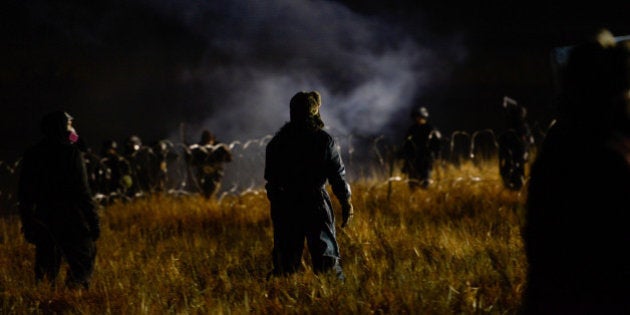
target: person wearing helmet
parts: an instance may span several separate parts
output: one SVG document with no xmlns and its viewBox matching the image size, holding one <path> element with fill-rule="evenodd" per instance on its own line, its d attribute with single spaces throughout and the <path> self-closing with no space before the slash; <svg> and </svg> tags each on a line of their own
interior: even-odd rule
<svg viewBox="0 0 630 315">
<path fill-rule="evenodd" d="M 335 223 L 331 200 L 325 187 L 326 181 L 330 183 L 333 192 L 342 205 L 342 228 L 347 225 L 353 213 L 350 188 L 345 178 L 345 168 L 335 141 L 327 132 L 322 129 L 324 125 L 319 112 L 321 97 L 317 91 L 299 92 L 293 96 L 290 102 L 290 121 L 279 130 L 266 147 L 266 161 L 264 175 L 267 195 L 271 205 L 271 215 L 273 226 L 274 244 L 272 253 L 273 265 L 272 275 L 284 275 L 294 273 L 300 269 L 305 238 L 310 252 L 312 265 L 314 273 L 333 272 L 343 281 L 344 277 L 340 262 L 340 255 L 335 233 Z"/>
<path fill-rule="evenodd" d="M 78 136 L 72 125 L 73 118 L 64 111 L 54 111 L 44 116 L 40 125 L 45 138 L 24 153 L 18 188 L 19 208 L 23 233 L 27 242 L 34 244 L 36 249 L 35 260 L 35 275 L 37 282 L 46 279 L 54 286 L 63 258 L 69 266 L 65 284 L 71 288 L 88 288 L 93 271 L 96 250 L 95 243 L 100 234 L 99 219 L 88 183 L 85 163 L 81 152 L 75 144 Z"/>
<path fill-rule="evenodd" d="M 402 148 L 398 155 L 403 161 L 402 172 L 408 176 L 409 189 L 414 190 L 419 187 L 426 188 L 429 186 L 434 162 L 439 155 L 441 140 L 441 133 L 428 121 L 429 115 L 428 111 L 425 106 L 412 109 L 411 116 L 413 123 L 409 128 L 405 136 Z"/>
</svg>

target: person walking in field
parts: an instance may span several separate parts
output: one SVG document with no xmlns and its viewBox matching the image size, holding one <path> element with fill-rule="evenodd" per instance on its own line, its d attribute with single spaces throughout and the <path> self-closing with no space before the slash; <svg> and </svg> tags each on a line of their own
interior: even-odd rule
<svg viewBox="0 0 630 315">
<path fill-rule="evenodd" d="M 420 107 L 412 110 L 411 115 L 413 122 L 406 133 L 402 148 L 398 156 L 403 159 L 403 163 L 402 172 L 408 176 L 410 189 L 414 190 L 420 187 L 425 189 L 429 186 L 434 163 L 440 151 L 441 133 L 428 121 L 429 113 L 425 107 Z"/>
<path fill-rule="evenodd" d="M 69 266 L 65 285 L 72 288 L 88 288 L 93 271 L 96 252 L 95 241 L 99 238 L 100 232 L 99 219 L 88 183 L 85 163 L 81 152 L 75 144 L 78 138 L 72 125 L 73 118 L 64 111 L 55 111 L 46 115 L 42 120 L 41 126 L 44 136 L 43 140 L 25 152 L 19 180 L 18 196 L 22 230 L 26 241 L 35 245 L 35 275 L 37 282 L 47 278 L 54 287 L 63 258 Z"/>
<path fill-rule="evenodd" d="M 522 230 L 528 265 L 527 283 L 523 298 L 523 314 L 630 314 L 630 259 L 626 253 L 630 240 L 630 230 L 627 226 L 630 217 L 630 42 L 616 43 L 609 31 L 598 33 L 597 40 L 573 47 L 562 80 L 563 88 L 558 120 L 550 130 L 532 167 L 528 193 L 526 223 Z"/>
<path fill-rule="evenodd" d="M 331 200 L 325 187 L 327 180 L 330 184 L 333 192 L 341 204 L 342 216 L 342 227 L 346 226 L 353 214 L 353 206 L 351 202 L 351 189 L 345 178 L 345 168 L 335 141 L 327 132 L 322 129 L 324 125 L 320 116 L 321 96 L 317 91 L 311 92 L 299 92 L 293 96 L 290 102 L 290 121 L 281 128 L 266 147 L 266 161 L 264 175 L 267 195 L 271 205 L 271 216 L 273 225 L 274 245 L 272 253 L 273 267 L 272 275 L 284 275 L 294 273 L 300 269 L 305 238 L 311 255 L 313 271 L 317 273 L 332 271 L 343 281 L 344 276 L 340 261 L 340 255 L 335 232 L 335 220 Z"/>
</svg>

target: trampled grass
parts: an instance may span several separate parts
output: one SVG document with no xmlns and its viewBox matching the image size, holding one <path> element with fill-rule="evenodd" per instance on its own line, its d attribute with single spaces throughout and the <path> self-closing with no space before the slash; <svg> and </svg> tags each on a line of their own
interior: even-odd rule
<svg viewBox="0 0 630 315">
<path fill-rule="evenodd" d="M 346 281 L 340 284 L 333 275 L 315 275 L 310 271 L 308 253 L 304 258 L 304 272 L 288 277 L 266 279 L 271 267 L 272 232 L 268 202 L 262 189 L 209 201 L 197 196 L 176 196 L 156 195 L 126 203 L 118 202 L 101 209 L 102 229 L 92 287 L 85 291 L 70 291 L 59 285 L 55 290 L 45 283 L 35 284 L 32 269 L 34 249 L 23 241 L 17 216 L 0 219 L 0 314 L 68 313 L 73 314 L 239 314 L 245 313 L 268 314 L 368 314 L 372 313 L 415 314 L 512 314 L 517 312 L 526 275 L 526 265 L 520 233 L 525 194 L 503 189 L 495 163 L 478 166 L 466 164 L 459 169 L 448 165 L 435 174 L 435 181 L 429 189 L 410 192 L 405 181 L 365 179 L 352 183 L 355 217 L 347 229 L 337 229 Z M 341 217 L 335 200 L 336 216 Z"/>
</svg>

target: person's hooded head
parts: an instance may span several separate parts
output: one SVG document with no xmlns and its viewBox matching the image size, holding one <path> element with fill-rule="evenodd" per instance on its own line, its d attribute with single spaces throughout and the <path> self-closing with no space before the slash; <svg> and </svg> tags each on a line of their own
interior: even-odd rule
<svg viewBox="0 0 630 315">
<path fill-rule="evenodd" d="M 589 130 L 598 133 L 607 133 L 613 131 L 630 132 L 630 43 L 626 41 L 617 42 L 611 33 L 604 28 L 598 32 L 593 40 L 574 48 L 570 55 L 566 70 L 565 85 L 565 102 L 561 108 L 561 113 L 573 120 L 578 127 L 589 126 Z"/>
<path fill-rule="evenodd" d="M 563 79 L 563 95 L 564 101 L 559 108 L 562 115 L 568 118 L 578 125 L 592 124 L 600 124 L 605 125 L 606 116 L 606 109 L 601 106 L 608 103 L 614 92 L 615 57 L 615 41 L 610 32 L 604 29 L 598 32 L 587 42 L 573 48 L 569 56 Z"/>
<path fill-rule="evenodd" d="M 73 117 L 66 112 L 61 110 L 57 110 L 47 114 L 42 118 L 41 125 L 41 131 L 47 139 L 60 143 L 73 143 L 79 139 L 72 126 Z"/>
<path fill-rule="evenodd" d="M 213 145 L 215 142 L 215 136 L 208 130 L 206 129 L 202 131 L 202 132 L 199 144 L 202 145 L 209 145 L 207 144 Z"/>
<path fill-rule="evenodd" d="M 316 91 L 306 92 L 301 91 L 295 94 L 290 101 L 290 121 L 295 124 L 304 125 L 313 127 L 322 128 L 324 125 L 319 112 L 319 109 L 321 105 L 321 97 L 320 93 Z"/>
<path fill-rule="evenodd" d="M 518 128 L 526 123 L 527 110 L 526 108 L 515 103 L 504 104 L 505 115 L 507 122 L 508 128 Z"/>
</svg>

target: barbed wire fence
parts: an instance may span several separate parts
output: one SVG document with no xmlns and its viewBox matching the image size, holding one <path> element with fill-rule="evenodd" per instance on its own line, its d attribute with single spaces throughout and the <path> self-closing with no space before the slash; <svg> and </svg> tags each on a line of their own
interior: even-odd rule
<svg viewBox="0 0 630 315">
<path fill-rule="evenodd" d="M 352 182 L 361 179 L 375 179 L 387 183 L 402 178 L 393 178 L 399 143 L 388 141 L 385 136 L 366 136 L 354 134 L 349 134 L 334 137 L 346 166 L 348 180 Z M 266 135 L 259 138 L 233 141 L 225 144 L 232 153 L 232 161 L 224 164 L 224 176 L 217 196 L 219 200 L 228 195 L 243 194 L 264 189 L 265 149 L 273 135 Z M 479 164 L 497 157 L 498 151 L 497 136 L 493 130 L 485 129 L 470 133 L 463 131 L 456 131 L 442 138 L 442 150 L 439 157 L 439 163 L 451 164 L 457 167 L 469 161 Z M 197 194 L 200 190 L 195 186 L 190 166 L 186 162 L 184 151 L 188 147 L 183 143 L 171 143 L 171 153 L 178 157 L 169 163 L 165 192 L 176 194 Z M 17 190 L 21 159 L 14 161 L 0 161 L 0 214 L 17 213 Z"/>
</svg>

